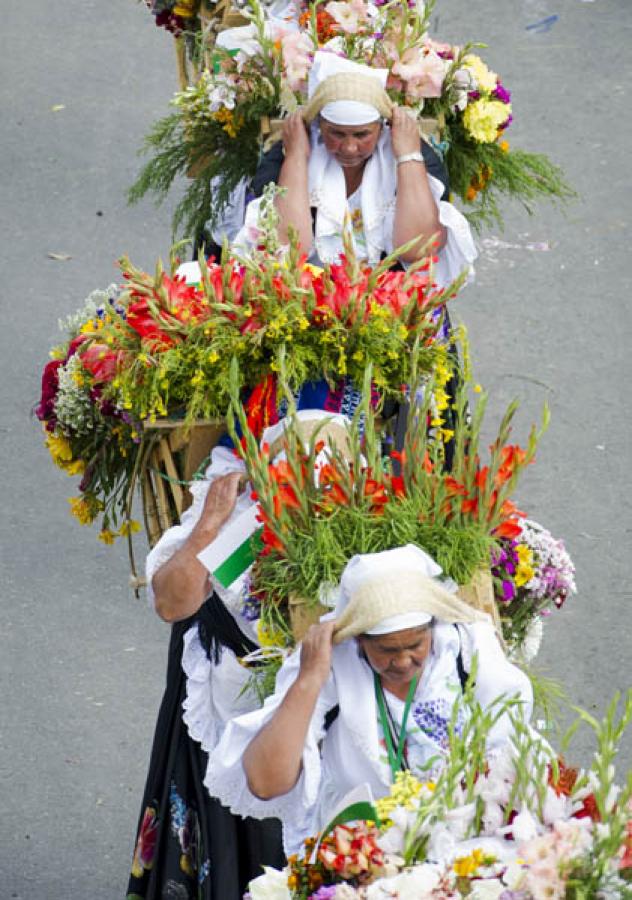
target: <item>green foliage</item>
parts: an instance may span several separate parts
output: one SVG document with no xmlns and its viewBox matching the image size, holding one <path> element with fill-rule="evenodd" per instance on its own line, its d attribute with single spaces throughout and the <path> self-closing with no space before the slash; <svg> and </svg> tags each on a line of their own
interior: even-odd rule
<svg viewBox="0 0 632 900">
<path fill-rule="evenodd" d="M 477 231 L 495 224 L 501 228 L 503 223 L 499 202 L 504 197 L 517 199 L 530 214 L 536 201 L 546 199 L 556 202 L 565 202 L 577 196 L 566 180 L 560 167 L 553 164 L 546 156 L 517 149 L 503 150 L 501 143 L 479 143 L 468 137 L 462 124 L 456 121 L 449 129 L 449 147 L 445 159 L 449 174 L 451 190 L 471 207 L 466 213 L 468 219 Z M 476 192 L 475 200 L 467 199 L 474 183 L 482 183 L 482 189 Z"/>
</svg>

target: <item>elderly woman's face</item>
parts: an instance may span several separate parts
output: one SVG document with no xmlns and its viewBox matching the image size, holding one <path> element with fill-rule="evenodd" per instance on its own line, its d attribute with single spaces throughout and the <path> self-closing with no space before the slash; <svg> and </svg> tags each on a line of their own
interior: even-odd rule
<svg viewBox="0 0 632 900">
<path fill-rule="evenodd" d="M 397 688 L 407 684 L 421 672 L 432 647 L 432 627 L 423 626 L 382 635 L 373 636 L 363 635 L 358 638 L 358 643 L 365 654 L 371 667 L 380 676 L 384 686 Z"/>
<path fill-rule="evenodd" d="M 326 148 L 343 168 L 353 168 L 362 165 L 373 154 L 381 132 L 381 122 L 375 122 L 364 125 L 347 126 L 333 124 L 321 118 L 319 122 L 321 135 Z"/>
</svg>

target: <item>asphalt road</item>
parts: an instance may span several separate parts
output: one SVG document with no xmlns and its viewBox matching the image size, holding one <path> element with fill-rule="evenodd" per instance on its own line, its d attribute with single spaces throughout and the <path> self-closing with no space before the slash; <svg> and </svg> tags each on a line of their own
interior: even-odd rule
<svg viewBox="0 0 632 900">
<path fill-rule="evenodd" d="M 66 498 L 74 493 L 72 480 L 51 465 L 30 411 L 38 396 L 40 371 L 57 336 L 57 319 L 74 311 L 91 290 L 116 280 L 115 259 L 124 251 L 146 268 L 169 251 L 169 208 L 127 207 L 124 194 L 139 168 L 135 153 L 150 123 L 164 112 L 176 80 L 170 37 L 156 28 L 143 5 L 132 0 L 31 2 L 5 5 L 0 36 L 1 169 L 2 339 L 2 471 L 0 665 L 2 707 L 0 741 L 0 900 L 111 900 L 123 897 L 154 721 L 164 679 L 168 629 L 129 590 L 125 548 L 106 548 L 70 518 Z M 566 683 L 573 702 L 600 711 L 615 690 L 630 686 L 630 588 L 627 576 L 631 546 L 630 359 L 630 178 L 629 173 L 632 10 L 628 0 L 438 0 L 436 35 L 449 40 L 481 39 L 489 45 L 485 57 L 513 91 L 515 120 L 508 136 L 514 145 L 545 152 L 564 167 L 581 198 L 563 213 L 542 205 L 532 219 L 514 207 L 506 209 L 506 231 L 483 234 L 477 280 L 456 303 L 457 313 L 469 327 L 476 372 L 491 395 L 491 423 L 511 397 L 524 399 L 516 434 L 522 437 L 545 399 L 553 410 L 552 424 L 519 496 L 524 509 L 565 540 L 577 565 L 578 595 L 549 620 L 537 668 Z M 632 765 L 632 736 L 628 737 L 622 761 Z M 576 746 L 576 758 L 584 758 L 590 742 L 583 738 Z"/>
</svg>

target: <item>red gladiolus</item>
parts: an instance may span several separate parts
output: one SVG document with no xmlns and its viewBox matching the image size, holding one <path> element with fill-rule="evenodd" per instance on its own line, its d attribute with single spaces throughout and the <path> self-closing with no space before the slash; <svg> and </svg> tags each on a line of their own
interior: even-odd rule
<svg viewBox="0 0 632 900">
<path fill-rule="evenodd" d="M 194 323 L 207 314 L 208 309 L 204 293 L 186 283 L 186 279 L 181 276 L 170 277 L 163 273 L 162 286 L 167 295 L 166 306 L 160 294 L 155 293 L 153 298 L 158 309 L 154 312 L 146 298 L 132 290 L 132 296 L 140 298 L 128 306 L 127 315 L 127 323 L 138 333 L 142 340 L 167 347 L 174 345 L 174 338 L 160 327 L 162 322 L 167 323 L 174 319 L 184 325 Z"/>
<path fill-rule="evenodd" d="M 384 507 L 389 499 L 384 485 L 373 479 L 368 479 L 365 484 L 364 491 L 364 496 L 371 500 L 371 512 L 375 514 L 380 514 L 384 512 Z"/>
<path fill-rule="evenodd" d="M 517 539 L 522 533 L 522 529 L 519 523 L 512 519 L 508 519 L 500 524 L 493 532 L 494 536 L 500 538 L 506 538 L 512 540 Z"/>
<path fill-rule="evenodd" d="M 94 384 L 99 384 L 109 382 L 115 377 L 117 371 L 119 358 L 117 353 L 113 352 L 106 344 L 93 343 L 81 353 L 81 359 L 83 367 L 92 374 Z"/>
<path fill-rule="evenodd" d="M 276 380 L 274 375 L 268 375 L 264 380 L 258 383 L 252 391 L 245 405 L 248 427 L 254 436 L 258 438 L 266 427 L 275 424 L 278 420 L 276 397 Z"/>
<path fill-rule="evenodd" d="M 404 498 L 406 496 L 406 492 L 404 479 L 400 476 L 392 476 L 390 480 L 391 489 L 394 496 L 400 499 Z"/>
<path fill-rule="evenodd" d="M 270 528 L 268 524 L 264 524 L 263 530 L 261 534 L 261 540 L 264 545 L 262 552 L 262 555 L 269 555 L 274 550 L 280 554 L 285 556 L 286 550 L 285 546 L 274 531 Z"/>
<path fill-rule="evenodd" d="M 172 337 L 165 333 L 159 326 L 150 310 L 147 300 L 142 299 L 129 305 L 127 311 L 126 320 L 128 325 L 135 330 L 142 340 L 155 345 L 166 347 L 173 346 L 175 342 Z"/>
<path fill-rule="evenodd" d="M 583 799 L 581 808 L 573 814 L 573 818 L 590 818 L 593 822 L 597 822 L 601 821 L 601 818 L 594 794 L 591 793 Z"/>
</svg>

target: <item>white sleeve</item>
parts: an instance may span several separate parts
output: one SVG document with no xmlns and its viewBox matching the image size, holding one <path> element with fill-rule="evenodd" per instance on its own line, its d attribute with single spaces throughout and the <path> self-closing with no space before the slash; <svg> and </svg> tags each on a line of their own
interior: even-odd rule
<svg viewBox="0 0 632 900">
<path fill-rule="evenodd" d="M 210 793 L 237 814 L 257 818 L 279 817 L 284 823 L 286 849 L 294 845 L 293 834 L 310 834 L 314 827 L 321 775 L 321 762 L 319 744 L 324 734 L 324 721 L 327 711 L 336 705 L 337 700 L 333 674 L 320 693 L 309 727 L 303 752 L 301 773 L 295 786 L 286 794 L 266 801 L 256 797 L 249 789 L 242 761 L 243 754 L 252 740 L 275 713 L 298 674 L 300 665 L 300 650 L 298 649 L 285 661 L 277 676 L 275 693 L 266 700 L 262 708 L 234 719 L 228 724 L 218 745 L 210 757 L 204 784 Z"/>
<path fill-rule="evenodd" d="M 148 601 L 154 606 L 155 600 L 152 584 L 152 579 L 160 567 L 172 557 L 174 553 L 182 547 L 198 521 L 210 486 L 215 478 L 233 471 L 244 471 L 244 464 L 230 449 L 220 446 L 213 449 L 211 456 L 211 464 L 206 471 L 204 479 L 191 482 L 189 488 L 193 498 L 192 504 L 182 515 L 180 523 L 167 530 L 148 554 L 145 565 Z"/>
<path fill-rule="evenodd" d="M 460 275 L 464 270 L 468 270 L 468 280 L 472 279 L 474 272 L 473 263 L 478 254 L 474 242 L 470 226 L 466 218 L 452 203 L 440 199 L 445 187 L 440 180 L 428 174 L 428 182 L 437 207 L 441 224 L 446 228 L 447 236 L 446 243 L 439 253 L 438 260 L 434 268 L 434 278 L 439 287 L 445 287 Z"/>
<path fill-rule="evenodd" d="M 199 638 L 198 628 L 196 623 L 184 635 L 182 667 L 186 677 L 186 695 L 182 705 L 184 722 L 191 738 L 199 743 L 206 752 L 210 753 L 215 747 L 228 721 L 232 718 L 259 708 L 260 700 L 248 684 L 250 673 L 248 669 L 240 664 L 234 653 L 224 646 L 218 663 L 211 662 Z"/>
<path fill-rule="evenodd" d="M 260 245 L 262 232 L 259 226 L 259 215 L 262 198 L 260 197 L 253 200 L 247 204 L 245 212 L 245 217 L 243 225 L 235 237 L 232 245 L 236 252 L 246 254 Z"/>
<path fill-rule="evenodd" d="M 526 723 L 530 720 L 533 709 L 533 690 L 528 676 L 516 666 L 508 660 L 499 642 L 491 622 L 479 622 L 471 624 L 459 626 L 459 633 L 467 637 L 462 645 L 465 669 L 470 672 L 473 654 L 478 654 L 478 667 L 475 692 L 476 699 L 483 707 L 487 707 L 500 697 L 508 698 L 518 696 L 521 702 L 521 715 Z M 506 713 L 493 725 L 488 738 L 488 750 L 492 751 L 505 744 L 510 737 L 513 729 L 510 716 Z M 515 708 L 511 714 L 517 714 Z"/>
<path fill-rule="evenodd" d="M 227 202 L 215 222 L 211 230 L 211 235 L 215 243 L 221 247 L 225 238 L 230 243 L 232 242 L 242 227 L 244 222 L 245 203 L 247 180 L 241 179 L 232 192 Z M 221 183 L 221 178 L 216 177 L 211 180 L 211 191 L 214 192 L 218 190 Z"/>
</svg>

